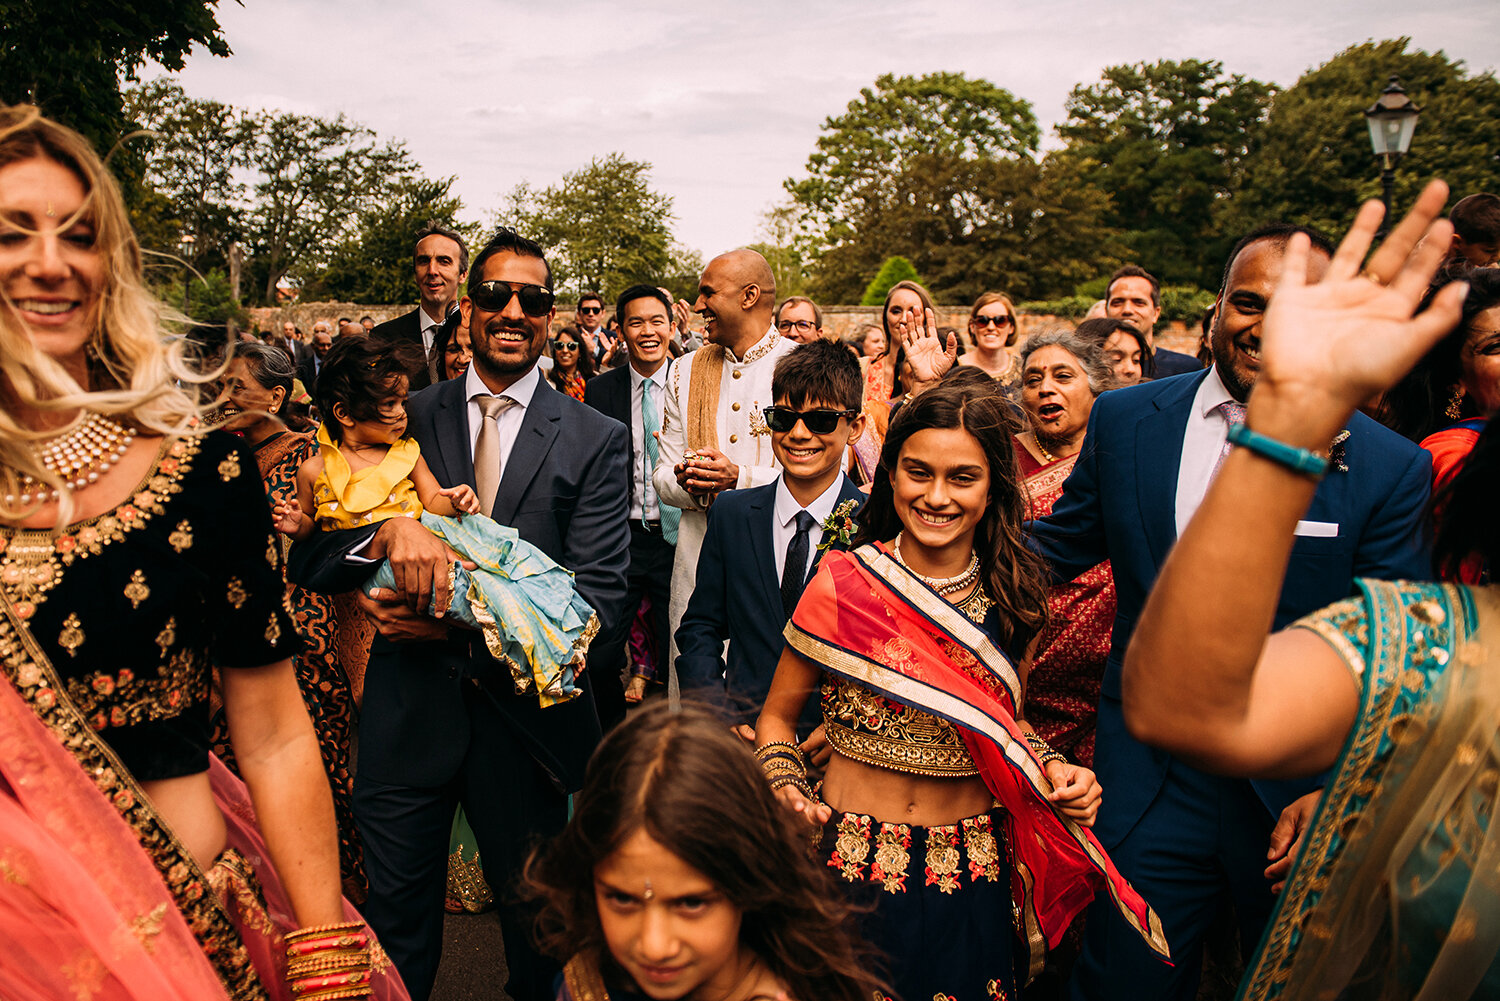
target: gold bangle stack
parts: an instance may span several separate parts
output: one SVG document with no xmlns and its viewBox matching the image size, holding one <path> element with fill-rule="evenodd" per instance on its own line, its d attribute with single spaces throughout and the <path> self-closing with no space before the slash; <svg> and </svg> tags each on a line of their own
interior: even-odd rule
<svg viewBox="0 0 1500 1001">
<path fill-rule="evenodd" d="M 291 994 L 296 1001 L 341 1001 L 373 997 L 370 941 L 369 934 L 360 921 L 301 928 L 286 935 L 287 963 L 286 977 Z"/>
<path fill-rule="evenodd" d="M 1067 761 L 1066 757 L 1055 749 L 1043 738 L 1035 734 L 1025 734 L 1025 738 L 1029 746 L 1039 759 L 1044 769 L 1051 761 Z"/>
<path fill-rule="evenodd" d="M 772 792 L 788 786 L 794 787 L 808 799 L 814 799 L 813 791 L 807 777 L 806 763 L 799 748 L 788 742 L 778 741 L 765 744 L 756 750 L 756 757 L 764 771 Z"/>
</svg>

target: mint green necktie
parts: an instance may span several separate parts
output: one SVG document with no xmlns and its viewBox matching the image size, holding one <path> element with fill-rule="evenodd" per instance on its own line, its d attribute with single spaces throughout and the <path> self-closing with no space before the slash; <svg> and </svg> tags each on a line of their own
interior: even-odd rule
<svg viewBox="0 0 1500 1001">
<path fill-rule="evenodd" d="M 659 447 L 656 435 L 661 429 L 660 419 L 651 392 L 653 380 L 649 376 L 643 380 L 641 411 L 644 441 L 642 479 L 643 487 L 643 517 L 644 513 L 644 499 L 649 491 L 653 493 L 652 474 L 658 461 Z M 657 497 L 663 538 L 670 544 L 675 545 L 677 541 L 680 516 L 680 510 Z"/>
</svg>

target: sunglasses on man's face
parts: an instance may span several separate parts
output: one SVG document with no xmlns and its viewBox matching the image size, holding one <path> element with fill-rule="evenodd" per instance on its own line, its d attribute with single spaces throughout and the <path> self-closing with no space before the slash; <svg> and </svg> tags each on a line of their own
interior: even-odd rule
<svg viewBox="0 0 1500 1001">
<path fill-rule="evenodd" d="M 766 423 L 773 432 L 784 433 L 792 431 L 800 420 L 812 434 L 828 434 L 835 431 L 841 418 L 853 419 L 859 412 L 855 410 L 816 409 L 805 411 L 798 411 L 784 406 L 771 406 L 765 408 L 763 412 Z"/>
<path fill-rule="evenodd" d="M 554 349 L 560 351 L 577 351 L 579 347 L 578 343 L 574 341 L 566 341 L 557 339 L 553 339 L 551 343 Z"/>
<path fill-rule="evenodd" d="M 1003 329 L 1011 326 L 1013 322 L 1012 318 L 1006 314 L 999 316 L 975 316 L 972 322 L 975 326 L 982 327 L 994 325 L 997 328 Z"/>
<path fill-rule="evenodd" d="M 475 285 L 469 292 L 469 298 L 479 308 L 487 312 L 499 312 L 506 308 L 513 296 L 517 296 L 522 312 L 531 317 L 545 316 L 552 310 L 555 300 L 554 292 L 539 285 L 507 282 L 499 280 L 488 280 Z"/>
<path fill-rule="evenodd" d="M 580 306 L 577 311 L 577 312 L 585 314 L 597 314 L 602 311 L 602 307 L 598 306 Z"/>
</svg>

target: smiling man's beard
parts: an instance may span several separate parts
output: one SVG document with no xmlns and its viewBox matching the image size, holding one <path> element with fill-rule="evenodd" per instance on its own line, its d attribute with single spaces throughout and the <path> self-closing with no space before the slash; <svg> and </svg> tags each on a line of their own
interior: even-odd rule
<svg viewBox="0 0 1500 1001">
<path fill-rule="evenodd" d="M 517 330 L 496 322 L 477 332 L 471 327 L 470 332 L 472 359 L 471 364 L 476 364 L 484 371 L 497 376 L 521 375 L 535 365 L 541 353 L 540 344 L 533 331 L 523 328 L 518 331 L 526 335 L 524 360 L 518 361 L 507 358 L 496 358 L 490 352 L 491 345 L 497 343 L 501 332 L 507 330 Z"/>
</svg>

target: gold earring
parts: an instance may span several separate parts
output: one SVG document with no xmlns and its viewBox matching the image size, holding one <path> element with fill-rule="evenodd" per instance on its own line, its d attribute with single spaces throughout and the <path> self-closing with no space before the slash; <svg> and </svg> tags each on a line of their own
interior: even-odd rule
<svg viewBox="0 0 1500 1001">
<path fill-rule="evenodd" d="M 1445 411 L 1445 416 L 1452 421 L 1456 421 L 1460 419 L 1462 414 L 1461 408 L 1461 404 L 1463 397 L 1463 386 L 1455 385 L 1449 402 Z"/>
</svg>

